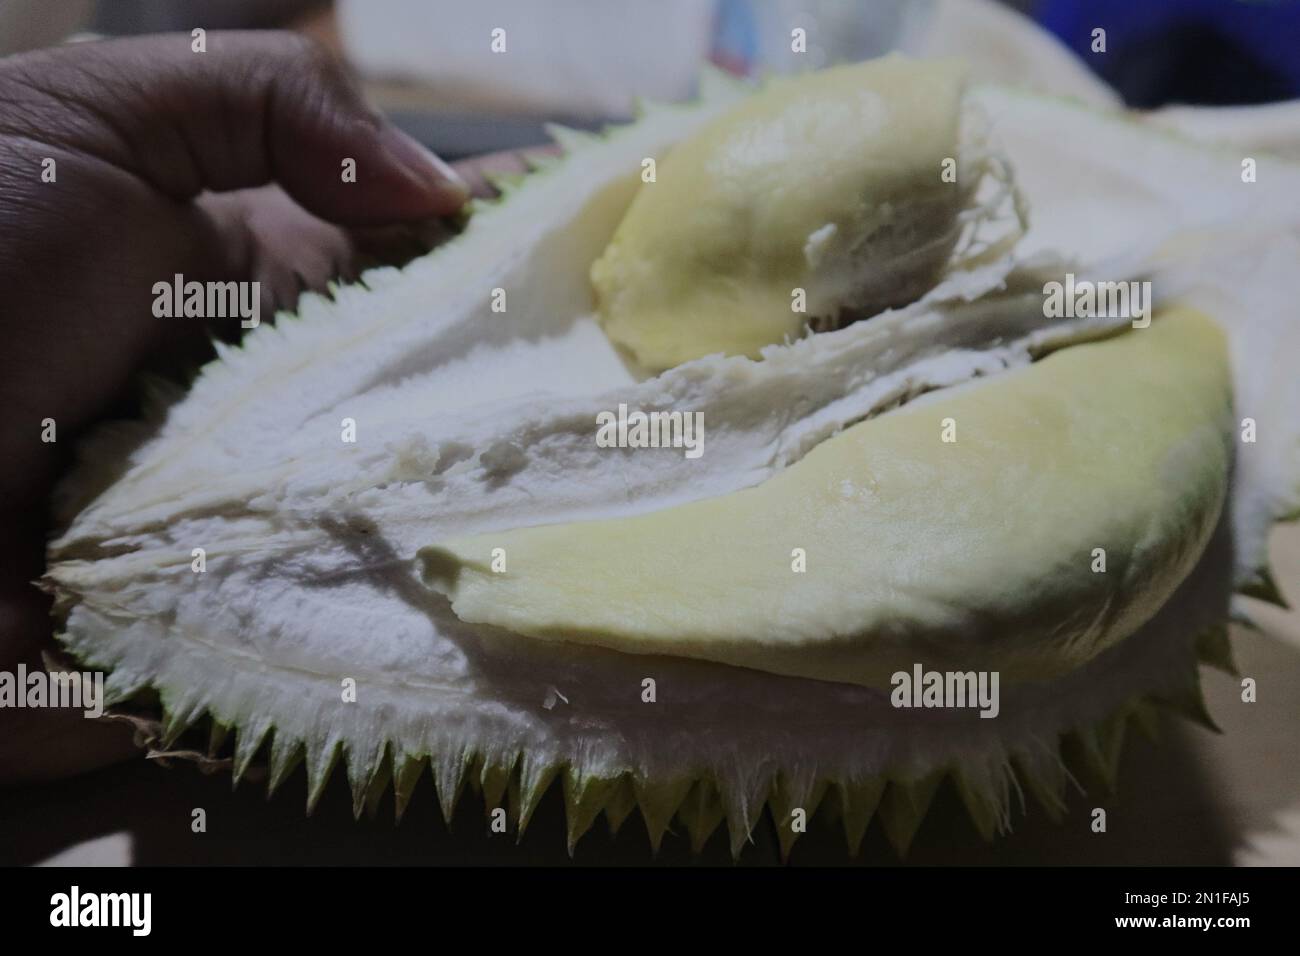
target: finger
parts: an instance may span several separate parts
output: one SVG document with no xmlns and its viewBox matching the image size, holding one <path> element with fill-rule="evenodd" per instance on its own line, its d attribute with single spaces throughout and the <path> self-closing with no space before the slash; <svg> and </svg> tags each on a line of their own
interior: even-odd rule
<svg viewBox="0 0 1300 956">
<path fill-rule="evenodd" d="M 349 274 L 348 266 L 355 257 L 355 248 L 347 230 L 311 214 L 296 203 L 276 185 L 249 190 L 203 194 L 196 203 L 212 220 L 230 248 L 248 250 L 242 261 L 242 277 L 258 282 L 262 299 L 261 314 L 269 317 L 277 310 L 294 308 L 301 287 L 323 292 L 330 281 Z M 225 331 L 237 337 L 242 330 L 231 328 Z"/>
<path fill-rule="evenodd" d="M 454 225 L 441 218 L 383 225 L 342 228 L 320 219 L 293 202 L 279 187 L 271 185 L 251 190 L 204 194 L 197 202 L 216 224 L 221 235 L 231 238 L 233 248 L 246 248 L 250 277 L 261 282 L 264 315 L 294 305 L 300 288 L 323 292 L 333 280 L 353 281 L 367 268 L 384 265 L 401 265 L 441 244 L 455 234 Z M 524 152 L 499 152 L 456 163 L 454 169 L 470 185 L 474 196 L 491 197 L 496 193 L 487 176 L 528 171 L 528 156 L 554 154 L 550 146 Z"/>
<path fill-rule="evenodd" d="M 447 215 L 459 209 L 469 192 L 449 166 L 367 108 L 337 62 L 314 42 L 292 33 L 214 32 L 207 35 L 205 52 L 194 52 L 189 35 L 160 35 L 77 45 L 13 57 L 0 66 L 0 95 L 6 102 L 0 130 L 41 137 L 52 144 L 85 152 L 135 174 L 171 198 L 188 199 L 205 190 L 228 191 L 277 182 L 301 205 L 322 218 L 345 225 L 372 225 Z"/>
<path fill-rule="evenodd" d="M 530 169 L 529 157 L 553 157 L 561 154 L 560 148 L 554 144 L 517 151 L 504 151 L 491 153 L 456 163 L 455 169 L 469 186 L 473 195 L 481 197 L 493 197 L 499 192 L 490 181 L 496 176 L 527 173 Z"/>
</svg>

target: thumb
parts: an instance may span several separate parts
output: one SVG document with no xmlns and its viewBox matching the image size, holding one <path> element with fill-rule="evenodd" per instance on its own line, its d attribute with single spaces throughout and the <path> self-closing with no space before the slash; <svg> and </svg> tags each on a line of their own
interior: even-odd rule
<svg viewBox="0 0 1300 956">
<path fill-rule="evenodd" d="M 0 129 L 30 135 L 34 127 L 45 141 L 89 154 L 132 173 L 172 198 L 187 200 L 203 190 L 226 191 L 278 182 L 300 205 L 321 218 L 347 226 L 368 226 L 453 214 L 468 197 L 468 188 L 443 161 L 367 108 L 339 64 L 322 47 L 296 34 L 272 32 L 213 32 L 206 35 L 205 51 L 195 51 L 190 35 L 170 34 L 75 45 L 11 58 L 3 69 L 26 88 L 21 109 L 0 120 Z"/>
</svg>

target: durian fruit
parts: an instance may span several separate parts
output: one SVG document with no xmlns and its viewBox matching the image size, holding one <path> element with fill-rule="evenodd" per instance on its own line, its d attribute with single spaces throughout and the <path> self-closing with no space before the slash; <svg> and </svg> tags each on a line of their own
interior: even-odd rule
<svg viewBox="0 0 1300 956">
<path fill-rule="evenodd" d="M 477 208 L 459 237 L 402 269 L 378 269 L 229 346 L 150 421 L 105 432 L 60 497 L 67 527 L 50 545 L 48 580 L 67 651 L 108 674 L 112 702 L 157 692 L 164 750 L 201 723 L 230 750 L 236 780 L 264 763 L 272 790 L 305 763 L 310 810 L 337 765 L 349 780 L 358 814 L 391 789 L 400 812 L 427 774 L 448 818 L 468 786 L 522 830 L 550 786 L 563 790 L 571 848 L 602 814 L 615 829 L 639 810 L 655 848 L 671 828 L 701 847 L 721 827 L 738 854 L 766 810 L 788 853 L 797 809 L 839 820 L 853 850 L 873 822 L 903 852 L 941 785 L 953 785 L 983 835 L 1008 829 L 1019 793 L 1060 815 L 1074 771 L 1112 779 L 1127 724 L 1147 725 L 1162 705 L 1205 720 L 1197 661 L 1231 665 L 1223 630 L 1238 591 L 1269 595 L 1264 543 L 1271 523 L 1300 512 L 1300 385 L 1286 361 L 1300 350 L 1294 313 L 1300 168 L 1260 155 L 1256 182 L 1241 181 L 1241 157 L 1070 104 L 991 86 L 969 89 L 961 106 L 984 117 L 989 155 L 1016 175 L 1014 191 L 993 180 L 960 201 L 983 233 L 964 255 L 950 256 L 917 300 L 825 332 L 707 355 L 648 375 L 605 333 L 589 277 L 642 193 L 691 187 L 690 178 L 641 180 L 648 157 L 667 174 L 674 150 L 739 109 L 761 111 L 761 92 L 712 76 L 694 105 L 648 108 L 636 123 L 598 137 L 558 130 L 566 155 Z M 1007 668 L 997 715 L 893 707 L 882 673 L 904 660 Z M 596 415 L 619 407 L 703 413 L 708 438 L 698 459 L 677 448 L 599 448 Z M 1072 271 L 1084 279 L 1151 281 L 1151 326 L 1114 316 L 1044 316 L 1044 285 Z M 899 462 L 859 457 L 878 447 L 917 457 L 914 490 Z M 796 583 L 789 553 L 805 546 L 808 570 Z M 1108 548 L 1106 578 L 1091 572 L 1092 549 Z M 956 444 L 942 444 L 943 418 L 956 419 Z M 926 535 L 900 536 L 889 514 Z"/>
</svg>

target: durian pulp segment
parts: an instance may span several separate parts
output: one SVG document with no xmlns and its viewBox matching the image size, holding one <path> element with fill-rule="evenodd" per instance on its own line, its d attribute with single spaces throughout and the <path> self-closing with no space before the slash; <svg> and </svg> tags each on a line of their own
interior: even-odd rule
<svg viewBox="0 0 1300 956">
<path fill-rule="evenodd" d="M 798 337 L 810 319 L 836 319 L 842 307 L 858 308 L 864 316 L 914 300 L 934 284 L 959 236 L 959 213 L 972 192 L 966 184 L 978 178 L 974 168 L 958 171 L 963 75 L 956 63 L 914 61 L 897 55 L 777 81 L 679 144 L 658 164 L 654 181 L 642 185 L 607 249 L 590 270 L 606 332 L 648 369 L 660 370 L 715 352 L 756 356 L 762 347 Z"/>
<path fill-rule="evenodd" d="M 421 552 L 426 582 L 449 595 L 459 618 L 549 640 L 567 640 L 631 652 L 696 657 L 782 674 L 888 688 L 890 675 L 918 663 L 942 669 L 999 671 L 1006 680 L 1046 679 L 1074 669 L 1132 633 L 1155 614 L 1198 560 L 1219 517 L 1229 478 L 1231 395 L 1225 339 L 1217 324 L 1196 313 L 1173 310 L 1149 326 L 1101 342 L 1068 348 L 1024 369 L 936 395 L 842 431 L 760 486 L 642 516 L 528 528 L 454 541 Z M 491 566 L 494 548 L 505 553 L 506 571 Z"/>
</svg>

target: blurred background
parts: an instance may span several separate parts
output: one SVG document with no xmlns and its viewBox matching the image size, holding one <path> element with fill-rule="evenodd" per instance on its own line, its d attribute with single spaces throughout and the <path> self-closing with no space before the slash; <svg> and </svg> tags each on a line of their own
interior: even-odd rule
<svg viewBox="0 0 1300 956">
<path fill-rule="evenodd" d="M 918 54 L 958 53 L 970 61 L 978 77 L 1019 83 L 1097 103 L 1149 109 L 1179 104 L 1228 106 L 1272 103 L 1300 96 L 1300 3 L 1295 0 L 1010 0 L 661 0 L 651 3 L 628 0 L 207 0 L 0 0 L 0 55 L 46 45 L 74 36 L 131 34 L 172 30 L 287 27 L 317 36 L 353 68 L 375 104 L 442 155 L 450 159 L 544 142 L 543 121 L 588 127 L 628 117 L 638 96 L 670 101 L 690 98 L 705 61 L 742 76 L 795 71 L 871 57 L 897 47 Z M 806 52 L 791 51 L 791 30 L 806 30 Z M 504 29 L 505 55 L 490 49 L 492 30 Z M 1106 32 L 1100 49 L 1096 29 Z"/>
</svg>

